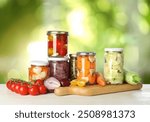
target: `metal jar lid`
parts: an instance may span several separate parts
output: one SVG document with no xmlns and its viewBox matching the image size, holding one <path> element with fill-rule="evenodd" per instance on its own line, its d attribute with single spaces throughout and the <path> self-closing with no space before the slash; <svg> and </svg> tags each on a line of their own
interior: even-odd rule
<svg viewBox="0 0 150 122">
<path fill-rule="evenodd" d="M 95 57 L 96 53 L 92 52 L 77 52 L 77 56 L 80 56 L 78 55 L 82 56 L 91 55 L 89 56 L 93 55 L 92 56 L 94 55 Z"/>
<path fill-rule="evenodd" d="M 105 48 L 105 51 L 112 52 L 122 52 L 123 50 L 123 48 Z"/>
<path fill-rule="evenodd" d="M 47 35 L 54 34 L 64 34 L 68 35 L 68 32 L 66 31 L 47 31 Z"/>
<path fill-rule="evenodd" d="M 68 61 L 70 59 L 67 57 L 52 57 L 48 58 L 48 61 Z"/>
<path fill-rule="evenodd" d="M 47 66 L 48 65 L 48 61 L 44 61 L 34 60 L 30 62 L 30 65 L 41 66 Z"/>
<path fill-rule="evenodd" d="M 78 56 L 75 54 L 69 54 L 69 58 L 70 57 L 76 58 Z"/>
</svg>

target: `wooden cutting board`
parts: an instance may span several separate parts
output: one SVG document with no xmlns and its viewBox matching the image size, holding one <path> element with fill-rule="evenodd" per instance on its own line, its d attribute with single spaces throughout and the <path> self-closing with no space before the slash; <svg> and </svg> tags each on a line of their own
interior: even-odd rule
<svg viewBox="0 0 150 122">
<path fill-rule="evenodd" d="M 105 94 L 120 92 L 135 90 L 138 90 L 142 88 L 142 84 L 133 85 L 127 84 L 122 84 L 120 85 L 107 85 L 103 87 L 98 85 L 92 85 L 84 87 L 73 86 L 69 87 L 60 87 L 55 89 L 54 92 L 55 94 L 59 96 L 70 95 L 76 95 L 87 96 L 91 96 Z"/>
</svg>

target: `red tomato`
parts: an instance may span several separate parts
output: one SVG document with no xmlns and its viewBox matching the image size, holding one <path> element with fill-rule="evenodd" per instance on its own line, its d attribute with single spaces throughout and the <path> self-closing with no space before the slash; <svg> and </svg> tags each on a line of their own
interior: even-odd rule
<svg viewBox="0 0 150 122">
<path fill-rule="evenodd" d="M 44 85 L 44 81 L 40 79 L 36 80 L 36 81 L 34 85 Z"/>
<path fill-rule="evenodd" d="M 67 54 L 67 46 L 66 48 L 67 40 L 66 35 L 59 35 L 57 41 L 57 48 L 56 46 L 57 50 L 57 53 L 58 51 L 59 55 L 64 56 Z"/>
<path fill-rule="evenodd" d="M 29 89 L 29 94 L 35 96 L 35 95 L 39 95 L 40 93 L 39 94 L 39 89 L 37 85 L 32 85 Z"/>
<path fill-rule="evenodd" d="M 59 53 L 61 56 L 65 56 L 67 53 L 67 48 L 64 48 L 60 50 Z"/>
<path fill-rule="evenodd" d="M 48 41 L 48 48 L 53 48 L 53 41 Z"/>
<path fill-rule="evenodd" d="M 25 85 L 21 85 L 19 89 L 19 93 L 22 95 L 28 95 L 29 94 L 28 90 L 28 86 Z"/>
<path fill-rule="evenodd" d="M 67 35 L 65 34 L 61 34 L 60 37 L 61 41 L 64 41 L 62 42 L 67 43 Z"/>
<path fill-rule="evenodd" d="M 8 80 L 6 84 L 6 86 L 10 91 L 11 87 L 10 88 L 12 81 L 13 80 Z"/>
<path fill-rule="evenodd" d="M 60 50 L 62 45 L 60 40 L 57 40 L 57 45 L 56 46 L 58 52 Z"/>
<path fill-rule="evenodd" d="M 12 82 L 10 86 L 11 91 L 13 91 L 14 93 L 16 84 L 15 82 Z"/>
<path fill-rule="evenodd" d="M 19 82 L 17 83 L 16 84 L 14 90 L 16 93 L 19 93 L 19 90 L 21 86 L 21 83 Z"/>
<path fill-rule="evenodd" d="M 31 85 L 29 83 L 25 82 L 23 82 L 22 85 L 29 87 Z"/>
<path fill-rule="evenodd" d="M 40 94 L 46 94 L 47 93 L 47 89 L 44 85 L 40 85 L 42 86 L 39 86 L 39 90 Z"/>
</svg>

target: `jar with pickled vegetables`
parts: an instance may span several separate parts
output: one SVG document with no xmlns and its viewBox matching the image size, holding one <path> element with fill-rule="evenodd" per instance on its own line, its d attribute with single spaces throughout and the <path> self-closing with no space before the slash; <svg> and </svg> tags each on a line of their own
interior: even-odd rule
<svg viewBox="0 0 150 122">
<path fill-rule="evenodd" d="M 86 81 L 90 83 L 91 84 L 95 83 L 96 77 L 96 72 L 95 74 L 96 70 L 96 59 L 95 57 L 96 53 L 92 52 L 77 52 L 77 79 L 81 79 Z"/>
<path fill-rule="evenodd" d="M 122 84 L 124 79 L 124 75 L 123 64 L 124 63 L 123 56 L 123 49 L 121 48 L 105 48 L 104 61 L 104 74 L 105 80 L 106 80 L 108 84 Z"/>
<path fill-rule="evenodd" d="M 69 77 L 69 59 L 66 57 L 50 57 L 52 58 L 48 58 L 49 62 L 50 72 L 50 77 L 54 77 L 58 80 L 59 80 L 63 87 L 64 86 L 68 86 L 70 82 Z"/>
<path fill-rule="evenodd" d="M 49 71 L 50 73 L 49 65 L 47 61 L 31 61 L 30 65 L 31 63 L 31 67 L 29 69 L 29 81 L 33 82 L 39 79 L 44 81 L 46 79 L 49 77 Z"/>
<path fill-rule="evenodd" d="M 76 54 L 69 54 L 69 58 L 70 56 L 69 61 L 69 65 L 70 79 L 72 80 L 77 78 L 77 73 L 76 62 L 77 58 Z"/>
<path fill-rule="evenodd" d="M 68 51 L 67 44 L 68 46 L 68 32 L 62 31 L 49 31 L 47 32 L 48 40 L 48 55 L 49 57 L 54 56 L 62 57 L 66 56 L 66 55 Z"/>
</svg>

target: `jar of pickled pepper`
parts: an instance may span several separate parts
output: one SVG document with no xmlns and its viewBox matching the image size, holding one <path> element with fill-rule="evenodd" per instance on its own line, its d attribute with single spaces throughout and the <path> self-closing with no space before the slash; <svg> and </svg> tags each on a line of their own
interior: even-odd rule
<svg viewBox="0 0 150 122">
<path fill-rule="evenodd" d="M 70 80 L 76 79 L 77 77 L 77 73 L 76 62 L 77 58 L 76 54 L 69 54 L 69 59 L 70 57 L 69 62 L 69 68 L 70 76 Z"/>
<path fill-rule="evenodd" d="M 30 65 L 31 63 L 31 67 L 29 69 L 29 81 L 33 82 L 39 79 L 44 81 L 45 80 L 49 77 L 50 70 L 49 67 L 49 63 L 46 61 L 31 61 Z"/>
<path fill-rule="evenodd" d="M 54 56 L 62 57 L 66 56 L 66 55 L 68 51 L 68 47 L 67 49 L 68 43 L 68 32 L 62 31 L 49 31 L 47 32 L 48 40 L 48 55 L 49 57 Z"/>
<path fill-rule="evenodd" d="M 85 80 L 91 84 L 94 84 L 96 79 L 96 72 L 95 74 L 96 70 L 96 59 L 95 57 L 96 53 L 92 52 L 78 52 L 77 55 L 77 79 L 80 79 Z"/>
<path fill-rule="evenodd" d="M 123 49 L 121 48 L 105 48 L 104 61 L 104 75 L 105 79 L 108 84 L 122 84 L 124 79 L 124 75 L 123 64 L 124 60 L 123 59 Z"/>
</svg>

